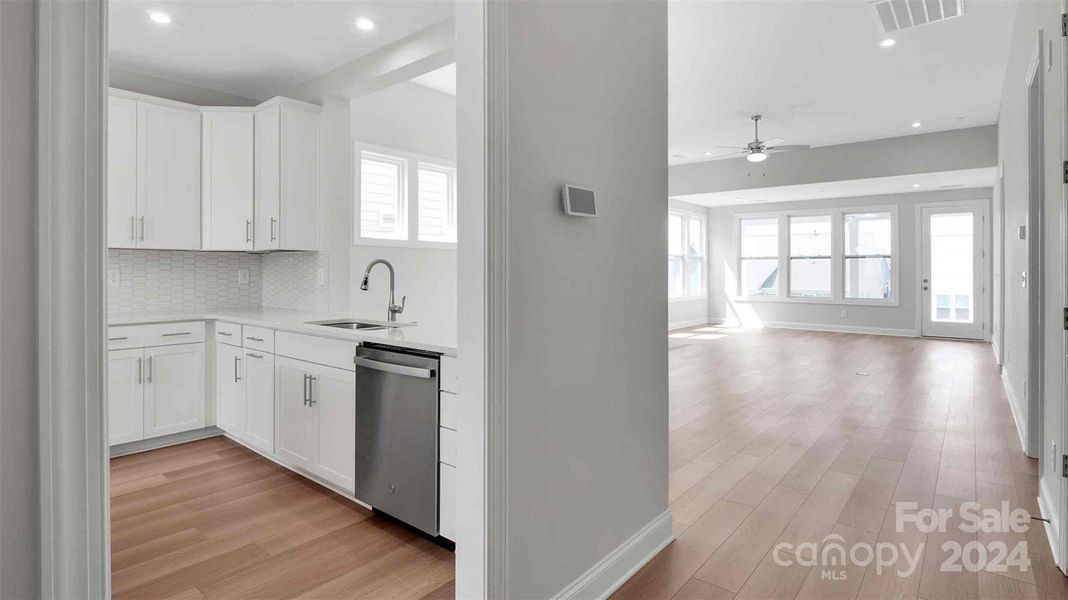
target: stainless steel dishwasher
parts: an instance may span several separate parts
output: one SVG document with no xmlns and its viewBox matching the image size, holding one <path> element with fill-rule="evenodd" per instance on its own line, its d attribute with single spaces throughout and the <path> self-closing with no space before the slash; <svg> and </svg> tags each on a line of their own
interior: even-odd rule
<svg viewBox="0 0 1068 600">
<path fill-rule="evenodd" d="M 363 346 L 356 349 L 356 431 L 355 496 L 376 509 L 434 536 L 438 535 L 438 490 L 439 356 Z"/>
</svg>

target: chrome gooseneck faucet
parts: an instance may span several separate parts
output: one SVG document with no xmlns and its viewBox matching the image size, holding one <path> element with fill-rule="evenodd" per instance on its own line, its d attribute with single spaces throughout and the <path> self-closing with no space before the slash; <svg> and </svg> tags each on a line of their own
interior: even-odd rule
<svg viewBox="0 0 1068 600">
<path fill-rule="evenodd" d="M 361 290 L 366 291 L 369 289 L 369 278 L 371 271 L 376 265 L 381 264 L 387 267 L 389 274 L 389 293 L 388 316 L 388 321 L 395 322 L 397 315 L 403 312 L 406 304 L 406 296 L 402 296 L 402 301 L 400 305 L 395 304 L 394 290 L 395 284 L 395 273 L 394 268 L 390 262 L 384 259 L 375 259 L 370 262 L 366 268 L 360 287 Z"/>
</svg>

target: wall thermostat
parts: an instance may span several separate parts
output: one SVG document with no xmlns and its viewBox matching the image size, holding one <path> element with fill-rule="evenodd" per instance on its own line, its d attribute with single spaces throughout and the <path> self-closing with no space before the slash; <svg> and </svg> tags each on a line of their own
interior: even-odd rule
<svg viewBox="0 0 1068 600">
<path fill-rule="evenodd" d="M 596 216 L 596 210 L 594 192 L 591 190 L 572 185 L 564 185 L 561 194 L 562 204 L 564 212 L 569 216 L 592 217 Z"/>
</svg>

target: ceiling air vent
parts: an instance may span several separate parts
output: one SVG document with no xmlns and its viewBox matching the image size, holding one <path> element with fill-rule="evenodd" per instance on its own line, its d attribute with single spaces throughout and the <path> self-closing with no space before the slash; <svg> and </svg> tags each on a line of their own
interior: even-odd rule
<svg viewBox="0 0 1068 600">
<path fill-rule="evenodd" d="M 962 16 L 963 12 L 963 0 L 879 0 L 872 3 L 876 18 L 884 33 L 890 33 L 952 18 Z"/>
</svg>

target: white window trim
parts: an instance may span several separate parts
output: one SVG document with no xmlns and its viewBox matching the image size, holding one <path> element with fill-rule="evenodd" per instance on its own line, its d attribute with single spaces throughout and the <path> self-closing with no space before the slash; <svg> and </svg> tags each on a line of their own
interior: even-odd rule
<svg viewBox="0 0 1068 600">
<path fill-rule="evenodd" d="M 353 210 L 351 226 L 353 245 L 366 246 L 417 248 L 455 250 L 458 245 L 454 242 L 440 242 L 422 241 L 418 239 L 418 179 L 420 163 L 435 167 L 451 169 L 455 174 L 456 162 L 451 160 L 363 142 L 355 142 L 352 160 L 353 172 L 352 204 Z M 364 238 L 361 234 L 361 158 L 363 152 L 378 154 L 399 158 L 406 162 L 406 193 L 404 212 L 407 227 L 408 239 L 400 239 Z M 455 188 L 456 181 L 454 176 L 453 203 L 458 204 Z"/>
<path fill-rule="evenodd" d="M 709 292 L 709 233 L 708 216 L 699 212 L 669 205 L 669 216 L 673 215 L 696 220 L 702 224 L 702 230 L 705 238 L 702 250 L 702 262 L 704 274 L 702 278 L 702 290 L 697 294 L 691 295 L 671 296 L 669 290 L 668 303 L 707 300 Z M 690 267 L 684 256 L 683 265 L 683 274 L 684 288 L 686 287 L 685 283 L 689 281 Z M 684 223 L 682 244 L 684 251 L 687 245 L 689 232 Z"/>
<path fill-rule="evenodd" d="M 782 303 L 894 307 L 900 307 L 900 271 L 899 214 L 898 205 L 854 206 L 838 208 L 812 209 L 743 213 L 735 215 L 732 249 L 737 286 L 732 292 L 732 301 L 746 303 Z M 853 299 L 844 297 L 844 272 L 843 219 L 845 214 L 889 212 L 891 216 L 891 236 L 892 292 L 890 299 Z M 830 298 L 791 297 L 789 293 L 790 285 L 789 258 L 789 216 L 830 215 L 832 226 L 832 281 Z M 741 289 L 741 221 L 755 218 L 778 218 L 779 247 L 778 256 L 779 279 L 777 296 L 747 295 Z"/>
</svg>

